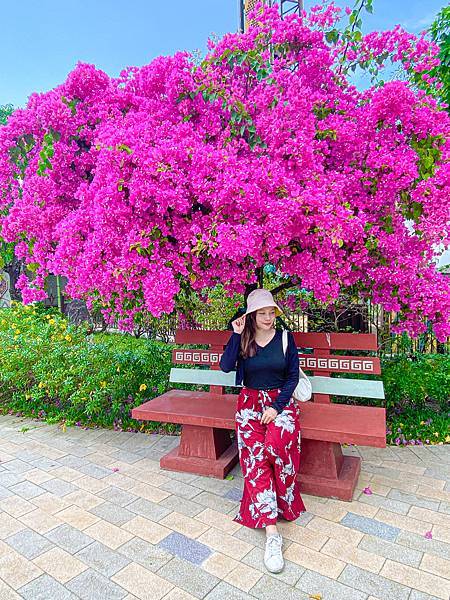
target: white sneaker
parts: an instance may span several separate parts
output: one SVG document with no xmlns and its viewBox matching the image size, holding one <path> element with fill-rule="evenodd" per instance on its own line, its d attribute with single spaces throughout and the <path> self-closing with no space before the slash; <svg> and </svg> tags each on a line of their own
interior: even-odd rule
<svg viewBox="0 0 450 600">
<path fill-rule="evenodd" d="M 282 546 L 283 540 L 281 534 L 275 534 L 267 536 L 264 558 L 264 563 L 268 571 L 272 573 L 280 573 L 284 567 L 284 560 L 282 554 Z"/>
</svg>

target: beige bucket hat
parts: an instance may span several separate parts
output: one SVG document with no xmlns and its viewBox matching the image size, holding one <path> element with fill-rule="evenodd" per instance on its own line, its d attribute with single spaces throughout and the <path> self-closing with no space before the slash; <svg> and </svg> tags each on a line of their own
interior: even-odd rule
<svg viewBox="0 0 450 600">
<path fill-rule="evenodd" d="M 251 292 L 247 298 L 247 309 L 245 315 L 266 307 L 274 307 L 276 311 L 276 317 L 280 316 L 283 314 L 280 308 L 275 302 L 273 297 L 270 291 L 265 289 L 256 289 Z"/>
</svg>

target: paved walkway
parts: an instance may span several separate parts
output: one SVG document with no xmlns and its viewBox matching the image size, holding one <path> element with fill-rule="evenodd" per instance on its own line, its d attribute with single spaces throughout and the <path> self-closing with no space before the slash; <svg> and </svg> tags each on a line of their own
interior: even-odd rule
<svg viewBox="0 0 450 600">
<path fill-rule="evenodd" d="M 60 600 L 71 599 L 113 600 L 118 599 L 185 600 L 198 597 L 210 600 L 267 599 L 378 600 L 449 600 L 450 586 L 450 446 L 345 450 L 362 454 L 364 461 L 355 500 L 351 503 L 304 496 L 308 512 L 295 523 L 284 524 L 286 569 L 280 575 L 269 576 L 262 564 L 264 533 L 239 526 L 232 521 L 243 484 L 237 468 L 233 479 L 224 481 L 159 470 L 159 458 L 179 441 L 175 437 L 72 428 L 64 432 L 59 427 L 13 417 L 0 417 L 0 599 Z M 362 492 L 369 485 L 372 495 Z M 424 536 L 431 530 L 432 540 Z"/>
</svg>

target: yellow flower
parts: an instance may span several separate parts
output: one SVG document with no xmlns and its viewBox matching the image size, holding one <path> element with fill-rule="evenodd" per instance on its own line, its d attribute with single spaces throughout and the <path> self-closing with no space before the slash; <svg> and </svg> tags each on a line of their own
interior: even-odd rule
<svg viewBox="0 0 450 600">
<path fill-rule="evenodd" d="M 45 383 L 41 382 L 39 382 L 38 387 L 41 389 L 45 387 Z"/>
<path fill-rule="evenodd" d="M 55 324 L 55 320 L 54 319 L 50 319 L 49 322 L 50 325 L 54 325 Z"/>
<path fill-rule="evenodd" d="M 447 435 L 445 439 L 446 444 L 447 443 L 450 443 L 450 435 Z"/>
<path fill-rule="evenodd" d="M 101 381 L 100 384 L 101 387 L 104 388 L 106 387 L 106 381 Z"/>
<path fill-rule="evenodd" d="M 420 423 L 420 425 L 424 425 L 425 423 L 426 422 L 422 420 Z"/>
<path fill-rule="evenodd" d="M 145 384 L 141 384 L 139 388 L 139 391 L 145 391 L 147 389 L 147 385 Z"/>
<path fill-rule="evenodd" d="M 72 339 L 70 335 L 66 335 L 65 338 L 66 340 L 70 342 Z"/>
<path fill-rule="evenodd" d="M 438 432 L 434 432 L 434 435 L 437 437 L 439 437 L 439 433 Z"/>
<path fill-rule="evenodd" d="M 18 335 L 21 333 L 20 330 L 16 329 L 18 330 L 15 330 L 15 334 Z"/>
</svg>

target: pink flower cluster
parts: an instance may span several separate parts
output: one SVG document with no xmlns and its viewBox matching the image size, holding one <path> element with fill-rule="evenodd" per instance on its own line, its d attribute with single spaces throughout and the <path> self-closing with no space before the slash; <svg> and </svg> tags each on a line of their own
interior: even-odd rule
<svg viewBox="0 0 450 600">
<path fill-rule="evenodd" d="M 136 314 L 146 309 L 156 316 L 172 310 L 180 289 L 202 290 L 222 282 L 230 292 L 242 292 L 246 284 L 256 282 L 255 268 L 270 263 L 286 275 L 296 277 L 321 301 L 332 301 L 343 288 L 353 287 L 362 296 L 402 314 L 398 329 L 417 334 L 426 329 L 426 321 L 431 321 L 440 340 L 450 334 L 450 282 L 433 267 L 436 248 L 449 246 L 450 119 L 434 100 L 399 80 L 361 92 L 337 74 L 336 53 L 340 49 L 326 42 L 323 30 L 337 19 L 335 7 L 281 20 L 273 7 L 255 13 L 254 24 L 245 34 L 229 34 L 216 44 L 199 67 L 187 53 L 158 58 L 145 67 L 126 69 L 116 80 L 89 64 L 79 64 L 62 85 L 44 94 L 31 96 L 26 108 L 17 111 L 0 131 L 0 182 L 2 203 L 1 236 L 17 243 L 16 253 L 32 265 L 35 276 L 31 283 L 21 282 L 26 302 L 42 298 L 42 287 L 47 273 L 68 276 L 68 294 L 102 301 L 108 315 L 119 314 L 123 327 L 130 327 Z M 408 60 L 419 66 L 436 58 L 433 48 L 398 29 L 385 34 L 370 34 L 361 41 L 361 51 L 395 52 L 395 60 Z"/>
</svg>

